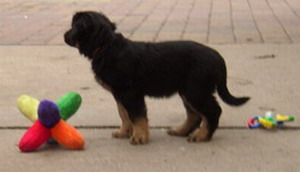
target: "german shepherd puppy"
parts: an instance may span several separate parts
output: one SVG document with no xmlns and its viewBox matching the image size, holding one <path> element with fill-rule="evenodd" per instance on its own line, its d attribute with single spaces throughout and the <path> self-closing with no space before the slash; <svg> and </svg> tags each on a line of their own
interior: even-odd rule
<svg viewBox="0 0 300 172">
<path fill-rule="evenodd" d="M 77 47 L 80 53 L 87 57 L 91 62 L 92 69 L 99 84 L 112 93 L 117 103 L 118 108 L 122 123 L 119 131 L 113 133 L 113 137 L 120 138 L 130 138 L 131 144 L 144 144 L 148 142 L 149 138 L 148 120 L 146 106 L 144 96 L 161 97 L 168 97 L 177 93 L 180 95 L 187 113 L 187 119 L 182 125 L 172 128 L 168 131 L 168 135 L 183 136 L 188 136 L 188 141 L 193 142 L 210 140 L 218 125 L 220 116 L 222 111 L 213 94 L 216 90 L 223 101 L 230 105 L 237 106 L 241 105 L 248 101 L 250 97 L 245 97 L 237 98 L 231 95 L 227 88 L 226 83 L 227 78 L 225 62 L 220 54 L 213 49 L 195 42 L 189 41 L 175 41 L 155 43 L 132 41 L 123 37 L 121 33 L 116 33 L 116 26 L 105 15 L 97 12 L 88 11 L 76 13 L 73 17 L 71 29 L 64 34 L 65 42 L 72 47 Z"/>
</svg>

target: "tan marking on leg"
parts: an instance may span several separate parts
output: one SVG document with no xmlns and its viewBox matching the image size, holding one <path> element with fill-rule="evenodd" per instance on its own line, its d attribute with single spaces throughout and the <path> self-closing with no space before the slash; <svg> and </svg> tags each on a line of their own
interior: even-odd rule
<svg viewBox="0 0 300 172">
<path fill-rule="evenodd" d="M 149 138 L 149 136 L 148 121 L 146 117 L 142 117 L 135 119 L 132 126 L 133 128 L 133 133 L 131 139 L 131 144 L 135 145 L 142 144 L 146 144 L 148 142 Z"/>
<path fill-rule="evenodd" d="M 194 108 L 192 104 L 187 101 L 185 97 L 182 96 L 183 99 L 186 104 L 195 115 L 195 116 L 199 117 L 200 115 L 201 119 L 201 123 L 200 129 L 199 129 L 195 131 L 188 137 L 188 141 L 193 142 L 202 141 L 206 141 L 208 140 L 209 128 L 208 122 L 206 117 L 202 114 L 195 108 Z"/>
<path fill-rule="evenodd" d="M 183 124 L 179 126 L 171 128 L 167 133 L 170 135 L 181 136 L 186 136 L 190 133 L 192 132 L 197 128 L 198 128 L 201 121 L 200 116 L 195 113 L 194 112 L 190 107 L 191 106 L 190 103 L 189 104 L 184 96 L 181 96 L 182 99 L 186 109 L 187 117 L 187 118 Z"/>
<path fill-rule="evenodd" d="M 188 137 L 188 141 L 190 142 L 207 141 L 208 141 L 209 128 L 207 118 L 203 115 L 201 115 L 202 120 L 202 124 L 199 130 L 197 130 Z"/>
<path fill-rule="evenodd" d="M 199 117 L 198 117 L 193 113 L 187 113 L 187 118 L 183 124 L 176 127 L 174 127 L 169 130 L 168 129 L 168 133 L 169 135 L 182 136 L 187 136 L 191 131 L 192 133 L 193 128 L 197 128 L 194 126 L 198 124 L 200 120 L 199 121 Z"/>
<path fill-rule="evenodd" d="M 112 133 L 112 137 L 117 138 L 129 138 L 132 134 L 132 124 L 129 118 L 127 111 L 124 107 L 120 102 L 117 102 L 119 114 L 122 122 L 122 124 L 119 130 Z"/>
</svg>

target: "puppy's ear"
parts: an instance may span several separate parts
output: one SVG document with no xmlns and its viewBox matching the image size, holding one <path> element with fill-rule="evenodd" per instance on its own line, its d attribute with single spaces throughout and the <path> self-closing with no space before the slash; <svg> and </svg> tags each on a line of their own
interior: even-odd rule
<svg viewBox="0 0 300 172">
<path fill-rule="evenodd" d="M 116 24 L 115 23 L 111 23 L 110 26 L 111 26 L 113 31 L 117 30 L 116 29 Z"/>
<path fill-rule="evenodd" d="M 116 29 L 116 24 L 112 22 L 107 18 L 109 17 L 106 17 L 103 13 L 99 13 L 105 21 L 106 22 L 110 25 L 111 28 L 114 32 Z"/>
</svg>

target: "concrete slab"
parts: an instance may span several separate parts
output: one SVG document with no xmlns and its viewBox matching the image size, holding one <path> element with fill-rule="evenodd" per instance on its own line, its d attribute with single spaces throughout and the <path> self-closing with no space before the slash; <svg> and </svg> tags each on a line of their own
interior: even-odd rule
<svg viewBox="0 0 300 172">
<path fill-rule="evenodd" d="M 0 63 L 0 81 L 1 85 L 0 98 L 0 111 L 4 114 L 0 122 L 0 126 L 27 126 L 32 125 L 18 111 L 16 107 L 16 100 L 20 94 L 29 94 L 41 100 L 46 99 L 56 100 L 62 95 L 70 91 L 77 91 L 83 96 L 83 105 L 75 116 L 70 119 L 71 123 L 78 126 L 114 126 L 119 124 L 120 120 L 117 113 L 116 105 L 111 95 L 95 83 L 89 62 L 78 54 L 77 50 L 64 46 L 1 46 L 0 51 L 1 56 Z M 221 102 L 223 113 L 220 124 L 222 126 L 244 126 L 248 118 L 258 115 L 262 115 L 267 110 L 274 109 L 279 112 L 288 115 L 292 115 L 299 119 L 300 115 L 299 105 L 300 93 L 299 87 L 300 81 L 296 79 L 298 75 L 300 62 L 297 57 L 300 52 L 300 45 L 296 44 L 290 45 L 271 44 L 273 45 L 211 45 L 223 55 L 228 65 L 228 86 L 233 95 L 240 96 L 248 96 L 252 97 L 251 101 L 244 106 L 237 108 L 230 107 Z M 181 123 L 185 117 L 185 111 L 178 96 L 175 96 L 170 99 L 146 99 L 148 106 L 148 112 L 151 126 L 169 126 Z M 292 126 L 299 126 L 300 122 L 298 120 L 288 125 Z"/>
<path fill-rule="evenodd" d="M 218 130 L 213 141 L 208 143 L 188 143 L 185 139 L 166 135 L 165 131 L 155 129 L 151 130 L 151 139 L 150 144 L 142 146 L 131 146 L 127 140 L 110 139 L 111 130 L 87 130 L 81 130 L 86 140 L 86 148 L 82 151 L 75 151 L 67 150 L 57 146 L 45 147 L 34 153 L 20 153 L 17 146 L 19 140 L 25 130 L 0 130 L 1 137 L 6 139 L 2 141 L 0 152 L 0 171 L 37 171 L 44 172 L 55 171 L 59 172 L 80 171 L 105 171 L 116 172 L 123 171 L 138 172 L 142 171 L 147 172 L 168 172 L 187 171 L 191 172 L 202 171 L 227 172 L 232 171 L 243 171 L 247 172 L 256 171 L 270 172 L 277 171 L 298 171 L 298 164 L 300 163 L 299 154 L 300 135 L 299 130 L 290 130 L 274 132 L 269 132 L 262 130 L 251 131 L 247 130 Z"/>
</svg>

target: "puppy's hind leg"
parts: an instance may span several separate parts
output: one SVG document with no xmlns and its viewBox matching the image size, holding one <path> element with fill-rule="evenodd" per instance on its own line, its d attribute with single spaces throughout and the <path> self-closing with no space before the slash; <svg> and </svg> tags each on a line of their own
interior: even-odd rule
<svg viewBox="0 0 300 172">
<path fill-rule="evenodd" d="M 132 134 L 132 124 L 129 118 L 127 110 L 125 108 L 120 101 L 117 101 L 117 104 L 119 113 L 122 123 L 122 124 L 119 130 L 112 133 L 112 137 L 117 138 L 129 138 Z"/>
<path fill-rule="evenodd" d="M 222 111 L 220 107 L 214 97 L 212 95 L 207 97 L 203 97 L 203 102 L 195 102 L 191 103 L 193 107 L 192 107 L 195 111 L 201 115 L 202 121 L 202 125 L 201 125 L 199 130 L 197 130 L 188 137 L 188 141 L 191 142 L 205 141 L 209 141 L 212 137 L 214 133 L 218 126 L 220 116 Z"/>
<path fill-rule="evenodd" d="M 169 129 L 167 133 L 170 135 L 177 136 L 187 136 L 197 128 L 199 127 L 201 122 L 201 119 L 198 113 L 197 115 L 194 110 L 191 107 L 184 96 L 182 94 L 181 97 L 183 101 L 184 106 L 186 110 L 187 116 L 187 118 L 183 124 L 176 127 Z"/>
</svg>

